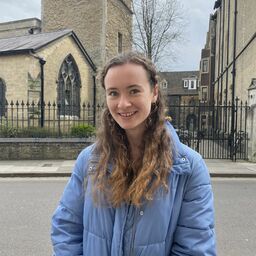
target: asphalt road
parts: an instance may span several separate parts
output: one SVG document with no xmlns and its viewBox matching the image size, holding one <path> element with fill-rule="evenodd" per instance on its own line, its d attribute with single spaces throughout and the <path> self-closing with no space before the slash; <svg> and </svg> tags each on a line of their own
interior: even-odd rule
<svg viewBox="0 0 256 256">
<path fill-rule="evenodd" d="M 15 178 L 6 179 L 2 178 L 0 181 L 0 255 L 3 256 L 42 256 L 51 255 L 50 230 L 50 218 L 57 204 L 66 182 L 66 178 L 21 179 Z M 216 220 L 216 227 L 218 251 L 218 256 L 255 256 L 256 247 L 255 243 L 256 239 L 256 179 L 226 179 L 214 178 L 213 183 L 215 198 Z"/>
</svg>

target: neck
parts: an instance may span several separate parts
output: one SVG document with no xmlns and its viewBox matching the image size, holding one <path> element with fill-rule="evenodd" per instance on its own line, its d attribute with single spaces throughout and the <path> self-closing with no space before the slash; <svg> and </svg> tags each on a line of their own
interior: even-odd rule
<svg viewBox="0 0 256 256">
<path fill-rule="evenodd" d="M 126 133 L 130 147 L 132 160 L 135 161 L 141 157 L 142 146 L 143 140 L 143 133 L 145 132 L 138 132 L 140 133 L 133 131 L 135 132 L 128 131 L 130 132 L 126 132 Z"/>
</svg>

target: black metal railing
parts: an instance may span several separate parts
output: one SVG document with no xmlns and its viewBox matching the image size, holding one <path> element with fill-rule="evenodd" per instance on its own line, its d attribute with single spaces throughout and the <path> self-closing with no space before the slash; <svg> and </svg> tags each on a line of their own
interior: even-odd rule
<svg viewBox="0 0 256 256">
<path fill-rule="evenodd" d="M 248 159 L 248 146 L 247 117 L 249 107 L 237 98 L 233 107 L 230 102 L 219 105 L 217 104 L 209 104 L 202 102 L 193 105 L 189 105 L 185 103 L 178 105 L 168 105 L 166 111 L 166 115 L 171 116 L 173 125 L 177 132 L 182 142 L 200 153 L 204 158 L 227 159 Z M 49 102 L 43 105 L 44 113 L 44 119 L 41 118 L 41 104 L 33 102 L 19 102 L 10 101 L 0 105 L 0 137 L 72 137 L 72 133 L 73 127 L 90 125 L 95 126 L 99 121 L 104 105 L 100 105 L 94 106 L 89 103 L 84 103 L 79 106 L 74 106 L 64 105 Z M 234 130 L 230 129 L 234 126 Z"/>
<path fill-rule="evenodd" d="M 234 160 L 239 159 L 248 159 L 248 144 L 247 117 L 249 108 L 246 101 L 245 104 L 237 98 L 233 107 L 230 102 L 218 105 L 217 103 L 211 104 L 205 102 L 201 102 L 194 105 L 190 105 L 183 103 L 180 105 L 169 105 L 166 114 L 172 117 L 172 124 L 173 124 L 182 142 L 200 153 L 204 158 L 219 159 L 230 159 Z M 232 113 L 234 110 L 234 120 L 232 117 Z M 234 127 L 233 132 L 231 127 Z"/>
<path fill-rule="evenodd" d="M 52 137 L 61 137 L 69 136 L 73 126 L 74 127 L 84 125 L 88 125 L 95 126 L 99 119 L 104 105 L 100 105 L 94 106 L 89 103 L 84 103 L 79 106 L 74 106 L 64 105 L 49 102 L 43 105 L 44 117 L 42 121 L 41 114 L 41 110 L 42 110 L 40 102 L 34 103 L 36 102 L 11 101 L 4 104 L 0 104 L 0 137 L 22 137 L 26 136 L 31 137 L 42 135 Z"/>
</svg>

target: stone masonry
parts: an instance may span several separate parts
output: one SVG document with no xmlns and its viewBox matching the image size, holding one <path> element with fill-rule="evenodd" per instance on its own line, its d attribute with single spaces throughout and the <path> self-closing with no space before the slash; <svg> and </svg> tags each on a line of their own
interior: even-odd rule
<svg viewBox="0 0 256 256">
<path fill-rule="evenodd" d="M 81 83 L 81 100 L 86 102 L 92 99 L 93 92 L 92 88 L 93 80 L 93 72 L 89 65 L 86 62 L 81 52 L 72 38 L 68 36 L 60 39 L 44 48 L 43 48 L 36 54 L 45 59 L 46 63 L 44 66 L 45 75 L 44 79 L 45 89 L 45 99 L 46 105 L 48 101 L 52 102 L 57 100 L 57 80 L 60 67 L 63 61 L 68 54 L 72 54 L 79 68 Z M 6 97 L 7 101 L 14 100 L 22 101 L 26 102 L 29 98 L 29 89 L 28 73 L 31 75 L 32 79 L 36 79 L 40 73 L 40 67 L 38 59 L 28 54 L 22 54 L 18 55 L 11 55 L 1 56 L 0 67 L 0 77 L 5 80 L 6 88 Z"/>
<path fill-rule="evenodd" d="M 108 59 L 118 54 L 118 33 L 122 33 L 122 51 L 132 50 L 132 42 L 131 38 L 132 32 L 132 23 L 131 0 L 93 0 L 95 1 L 87 0 L 74 1 L 68 0 L 59 0 L 55 1 L 47 0 L 42 0 L 42 32 L 57 30 L 65 28 L 71 29 L 75 32 L 99 70 Z M 104 93 L 97 80 L 97 102 L 102 103 L 104 100 Z"/>
<path fill-rule="evenodd" d="M 41 30 L 41 22 L 39 19 L 35 18 L 29 18 L 31 19 L 27 19 L 15 21 L 0 23 L 0 38 L 13 37 L 24 35 L 29 35 L 29 33 L 34 33 L 32 34 L 39 33 Z"/>
<path fill-rule="evenodd" d="M 118 32 L 123 34 L 123 51 L 131 49 L 132 14 L 130 8 L 131 4 L 131 0 L 121 1 L 123 0 L 110 0 L 106 1 L 98 0 L 90 1 L 92 0 L 83 0 L 79 1 L 61 0 L 54 1 L 48 0 L 42 0 L 42 28 L 43 32 L 56 30 L 66 28 L 72 29 L 77 35 L 93 60 L 97 67 L 101 67 L 105 62 L 105 60 L 117 54 L 118 41 L 117 40 Z"/>
</svg>

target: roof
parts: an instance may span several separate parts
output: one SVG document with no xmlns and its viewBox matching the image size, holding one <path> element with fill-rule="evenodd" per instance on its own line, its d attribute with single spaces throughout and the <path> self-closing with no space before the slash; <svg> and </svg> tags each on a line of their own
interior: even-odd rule
<svg viewBox="0 0 256 256">
<path fill-rule="evenodd" d="M 34 34 L 14 37 L 4 38 L 0 39 L 0 55 L 11 55 L 21 53 L 28 53 L 30 52 L 35 53 L 42 48 L 55 41 L 63 37 L 70 36 L 73 38 L 78 45 L 81 51 L 82 51 L 93 70 L 96 71 L 96 67 L 80 41 L 73 31 L 69 29 L 65 29 L 63 30 L 62 30 L 51 32 Z"/>
<path fill-rule="evenodd" d="M 187 90 L 189 89 L 183 87 L 183 80 L 186 79 L 196 77 L 197 80 L 199 77 L 199 71 L 178 71 L 176 72 L 161 72 L 158 74 L 160 77 L 160 81 L 165 80 L 168 82 L 168 89 L 167 94 L 170 95 L 198 95 L 198 90 Z"/>
</svg>

